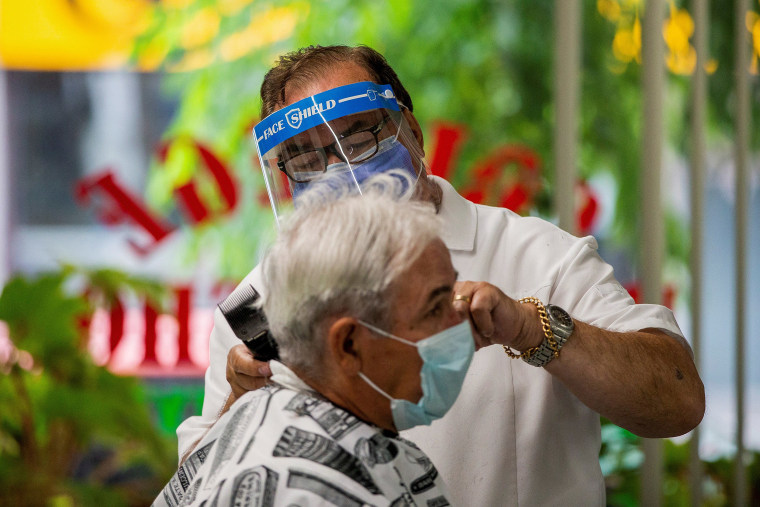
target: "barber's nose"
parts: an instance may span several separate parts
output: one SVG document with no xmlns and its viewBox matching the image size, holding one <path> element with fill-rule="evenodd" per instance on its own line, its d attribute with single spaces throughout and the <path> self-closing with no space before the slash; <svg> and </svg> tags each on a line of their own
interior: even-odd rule
<svg viewBox="0 0 760 507">
<path fill-rule="evenodd" d="M 329 151 L 326 153 L 327 157 L 327 165 L 330 165 L 338 163 L 343 162 L 342 158 L 332 151 Z"/>
<path fill-rule="evenodd" d="M 346 162 L 343 156 L 340 152 L 340 148 L 335 143 L 325 147 L 325 154 L 327 158 L 327 166 L 337 163 Z"/>
</svg>

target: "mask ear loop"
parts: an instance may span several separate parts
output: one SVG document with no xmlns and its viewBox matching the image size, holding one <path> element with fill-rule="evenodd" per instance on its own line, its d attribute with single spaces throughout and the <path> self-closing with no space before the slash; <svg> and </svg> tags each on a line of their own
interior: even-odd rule
<svg viewBox="0 0 760 507">
<path fill-rule="evenodd" d="M 372 387 L 375 391 L 379 393 L 390 401 L 395 400 L 367 377 L 361 370 L 358 374 L 362 379 Z"/>
<path fill-rule="evenodd" d="M 392 339 L 411 346 L 417 347 L 416 343 L 408 341 L 386 332 L 374 326 L 359 319 L 356 320 L 371 331 L 382 336 Z M 395 399 L 389 395 L 366 376 L 363 372 L 359 371 L 358 375 L 374 389 L 392 402 Z"/>
<path fill-rule="evenodd" d="M 405 344 L 411 346 L 418 348 L 418 344 L 414 342 L 398 337 L 383 330 L 361 320 L 357 319 L 358 322 L 367 328 L 375 333 L 380 335 L 397 341 Z"/>
</svg>

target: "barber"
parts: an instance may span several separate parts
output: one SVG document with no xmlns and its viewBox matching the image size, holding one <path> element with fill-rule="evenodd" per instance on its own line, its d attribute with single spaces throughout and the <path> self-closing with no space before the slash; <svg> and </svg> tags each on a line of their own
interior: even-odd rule
<svg viewBox="0 0 760 507">
<path fill-rule="evenodd" d="M 273 144 L 258 129 L 255 133 L 275 215 L 285 212 L 280 195 L 297 195 L 313 177 L 330 169 L 342 170 L 354 179 L 376 170 L 375 157 L 388 157 L 385 168 L 404 167 L 417 177 L 417 198 L 432 201 L 445 225 L 442 236 L 461 280 L 455 288 L 455 308 L 472 320 L 479 348 L 457 401 L 444 419 L 403 433 L 421 447 L 437 465 L 457 505 L 605 505 L 605 486 L 598 459 L 601 442 L 600 415 L 642 437 L 659 438 L 684 434 L 698 425 L 704 413 L 704 390 L 688 346 L 670 310 L 658 305 L 636 304 L 598 254 L 594 237 L 576 238 L 540 218 L 520 216 L 508 210 L 473 204 L 460 196 L 446 180 L 425 174 L 422 131 L 414 116 L 411 98 L 384 57 L 368 47 L 308 47 L 282 57 L 262 83 L 262 127 L 281 117 L 296 133 L 283 129 Z M 184 422 L 178 429 L 180 456 L 233 400 L 245 392 L 263 386 L 271 372 L 266 364 L 255 360 L 239 342 L 218 310 L 210 342 L 210 365 L 207 373 L 203 415 Z M 389 118 L 384 124 L 351 123 L 351 113 L 342 120 L 329 100 L 354 100 L 344 90 L 359 85 L 386 101 L 377 109 Z M 363 156 L 373 150 L 368 159 L 355 160 L 340 140 L 362 132 L 371 149 L 355 150 Z M 265 291 L 257 268 L 242 281 Z M 307 116 L 305 111 L 315 105 L 319 114 Z M 282 185 L 281 173 L 287 174 L 288 186 Z"/>
</svg>

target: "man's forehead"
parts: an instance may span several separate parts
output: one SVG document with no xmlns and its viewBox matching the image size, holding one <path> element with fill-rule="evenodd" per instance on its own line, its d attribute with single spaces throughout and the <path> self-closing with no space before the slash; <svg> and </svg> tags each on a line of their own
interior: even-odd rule
<svg viewBox="0 0 760 507">
<path fill-rule="evenodd" d="M 419 311 L 438 295 L 444 293 L 452 287 L 457 277 L 457 273 L 453 266 L 450 253 L 440 238 L 434 238 L 419 256 L 402 275 L 397 278 L 393 286 L 393 310 L 394 314 L 403 318 L 410 319 L 419 317 Z"/>
<path fill-rule="evenodd" d="M 281 108 L 292 104 L 303 99 L 331 89 L 359 82 L 370 81 L 374 81 L 368 70 L 356 63 L 348 61 L 346 62 L 337 62 L 328 71 L 317 74 L 313 79 L 303 80 L 291 80 L 286 84 L 284 96 L 285 101 Z"/>
</svg>

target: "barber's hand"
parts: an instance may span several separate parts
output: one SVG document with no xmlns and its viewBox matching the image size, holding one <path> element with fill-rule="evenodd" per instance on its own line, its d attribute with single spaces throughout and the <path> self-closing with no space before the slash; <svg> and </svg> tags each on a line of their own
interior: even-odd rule
<svg viewBox="0 0 760 507">
<path fill-rule="evenodd" d="M 231 348 L 228 354 L 226 369 L 226 377 L 232 391 L 231 400 L 229 400 L 229 405 L 233 401 L 247 392 L 253 390 L 260 388 L 266 385 L 268 379 L 272 374 L 268 363 L 256 360 L 248 348 L 242 343 Z"/>
<path fill-rule="evenodd" d="M 518 351 L 522 351 L 541 343 L 543 339 L 539 320 L 534 305 L 523 305 L 506 295 L 498 288 L 491 284 L 484 282 L 463 281 L 455 283 L 454 292 L 455 296 L 454 307 L 463 318 L 467 318 L 471 321 L 477 349 L 494 344 L 506 345 Z"/>
</svg>

